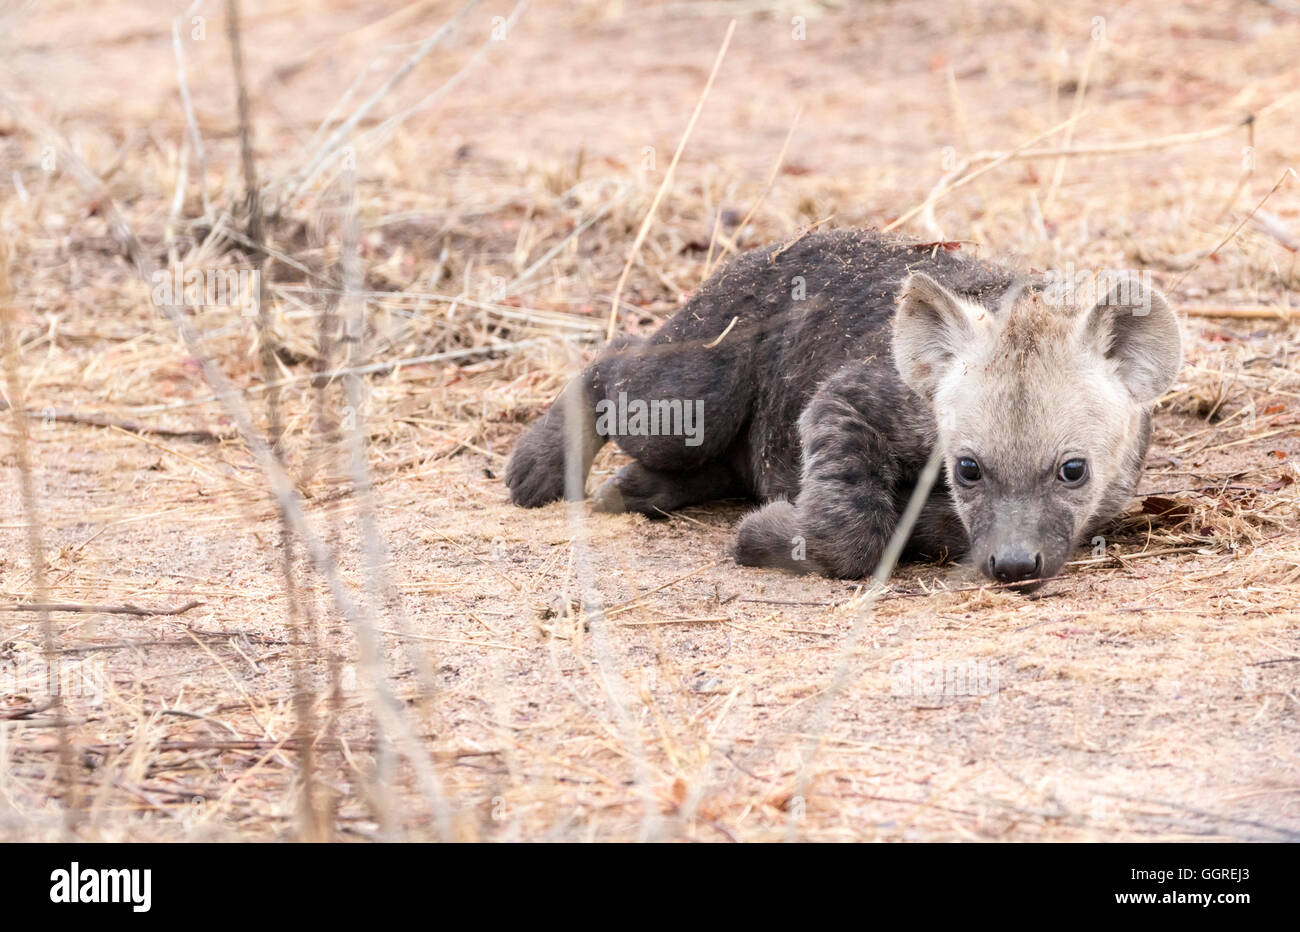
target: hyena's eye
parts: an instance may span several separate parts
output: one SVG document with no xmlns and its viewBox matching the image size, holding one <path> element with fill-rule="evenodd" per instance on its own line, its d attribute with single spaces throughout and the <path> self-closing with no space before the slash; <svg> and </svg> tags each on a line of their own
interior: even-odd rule
<svg viewBox="0 0 1300 932">
<path fill-rule="evenodd" d="M 1074 458 L 1063 463 L 1058 471 L 1058 478 L 1069 486 L 1074 487 L 1082 485 L 1088 479 L 1088 464 L 1084 459 Z"/>
<path fill-rule="evenodd" d="M 964 457 L 957 460 L 955 473 L 959 481 L 964 485 L 972 485 L 981 479 L 982 473 L 978 462 L 971 458 Z"/>
</svg>

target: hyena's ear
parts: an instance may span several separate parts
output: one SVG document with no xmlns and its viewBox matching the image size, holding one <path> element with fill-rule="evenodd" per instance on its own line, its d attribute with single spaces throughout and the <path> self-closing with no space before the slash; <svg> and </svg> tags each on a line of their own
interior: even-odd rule
<svg viewBox="0 0 1300 932">
<path fill-rule="evenodd" d="M 907 386 L 926 399 L 933 399 L 938 386 L 961 348 L 969 346 L 976 335 L 969 315 L 960 299 L 925 273 L 914 272 L 904 281 L 893 321 L 892 348 L 897 371 Z"/>
<path fill-rule="evenodd" d="M 1118 376 L 1134 399 L 1143 404 L 1155 401 L 1173 384 L 1182 367 L 1182 348 L 1181 329 L 1176 316 L 1161 292 L 1130 276 L 1112 283 L 1108 292 L 1087 314 L 1083 323 L 1083 335 L 1101 354 L 1115 363 Z"/>
</svg>

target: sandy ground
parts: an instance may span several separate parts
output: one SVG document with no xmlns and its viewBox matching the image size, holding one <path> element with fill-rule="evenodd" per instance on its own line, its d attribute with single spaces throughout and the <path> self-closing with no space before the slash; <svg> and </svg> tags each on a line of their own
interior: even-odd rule
<svg viewBox="0 0 1300 932">
<path fill-rule="evenodd" d="M 132 277 L 99 207 L 62 171 L 42 171 L 42 147 L 17 121 L 0 115 L 0 184 L 15 173 L 25 190 L 2 201 L 50 600 L 163 608 L 202 602 L 177 616 L 55 613 L 61 656 L 84 660 L 104 696 L 69 698 L 71 769 L 58 772 L 56 724 L 34 689 L 0 687 L 0 837 L 55 838 L 74 802 L 73 833 L 102 840 L 300 837 L 301 756 L 294 743 L 293 658 L 304 655 L 315 719 L 317 800 L 330 836 L 505 839 L 948 840 L 1294 839 L 1300 835 L 1300 555 L 1294 459 L 1300 452 L 1295 323 L 1197 316 L 1187 319 L 1188 369 L 1159 412 L 1148 470 L 1132 511 L 1035 598 L 989 589 L 965 567 L 904 566 L 866 618 L 860 585 L 736 567 L 726 553 L 741 503 L 694 508 L 659 522 L 558 505 L 526 512 L 510 507 L 500 474 L 512 441 L 595 346 L 560 338 L 565 326 L 503 320 L 462 303 L 373 301 L 367 350 L 376 360 L 530 338 L 526 347 L 372 377 L 363 415 L 386 559 L 376 573 L 361 552 L 366 513 L 341 459 L 315 436 L 314 394 L 300 380 L 286 391 L 287 456 L 315 533 L 335 547 L 345 587 L 373 620 L 414 746 L 377 756 L 361 648 L 298 552 L 296 594 L 284 587 L 278 515 L 248 448 L 69 422 L 63 412 L 92 412 L 159 426 L 231 432 L 194 359 Z M 1300 18 L 1259 3 L 1175 3 L 1154 14 L 1129 5 L 1107 20 L 1105 49 L 1090 54 L 1091 7 L 1079 4 L 589 4 L 533 3 L 507 38 L 449 95 L 362 156 L 360 198 L 368 289 L 475 296 L 496 279 L 513 281 L 620 190 L 628 197 L 549 259 L 507 307 L 547 310 L 599 330 L 626 253 L 735 15 L 736 35 L 626 290 L 622 327 L 642 331 L 666 317 L 702 278 L 714 229 L 747 245 L 786 239 L 812 223 L 880 227 L 922 201 L 956 155 L 1018 146 L 1066 118 L 1087 68 L 1077 144 L 1141 140 L 1232 125 L 1299 87 Z M 1177 147 L 1067 160 L 1010 161 L 941 201 L 932 230 L 917 220 L 905 231 L 1032 263 L 1150 267 L 1180 307 L 1289 305 L 1300 288 L 1294 250 L 1252 222 L 1215 256 L 1205 257 L 1300 159 L 1299 99 L 1253 126 Z M 65 134 L 160 257 L 184 132 L 168 18 L 146 3 L 97 6 L 91 30 L 70 2 L 11 15 L 2 87 Z M 247 11 L 245 39 L 263 177 L 281 178 L 352 77 L 379 55 L 371 89 L 455 10 L 450 4 L 303 3 Z M 233 94 L 221 15 L 212 5 L 204 39 L 184 40 L 214 202 L 239 194 Z M 263 418 L 255 321 L 223 308 L 198 317 L 204 344 Z M 6 414 L 0 583 L 11 602 L 35 593 L 12 443 L 18 424 Z M 314 299 L 284 262 L 274 274 L 277 349 L 283 376 L 311 371 Z M 302 196 L 272 225 L 272 244 L 318 269 L 338 259 L 329 196 Z M 418 66 L 401 100 L 413 102 L 459 68 L 508 4 L 472 10 L 460 42 Z M 11 667 L 39 656 L 44 634 L 35 613 L 3 613 L 0 658 Z M 1283 229 L 1300 230 L 1295 181 L 1265 205 Z M 734 228 L 759 194 L 798 112 L 783 168 L 747 229 Z M 610 449 L 597 461 L 593 486 L 621 462 Z M 181 253 L 207 235 L 199 222 L 181 232 Z M 189 185 L 184 216 L 202 215 L 197 183 Z"/>
</svg>

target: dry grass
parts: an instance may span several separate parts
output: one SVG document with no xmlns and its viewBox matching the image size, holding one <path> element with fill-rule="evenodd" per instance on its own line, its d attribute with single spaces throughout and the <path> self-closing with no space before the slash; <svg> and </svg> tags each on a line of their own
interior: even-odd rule
<svg viewBox="0 0 1300 932">
<path fill-rule="evenodd" d="M 1277 180 L 1300 159 L 1296 15 L 1255 2 L 1122 9 L 1092 46 L 1086 4 L 572 3 L 477 3 L 423 56 L 421 50 L 461 5 L 421 1 L 392 12 L 315 0 L 244 10 L 242 36 L 255 170 L 267 207 L 264 324 L 238 307 L 179 308 L 190 339 L 153 303 L 132 262 L 206 270 L 257 267 L 223 12 L 210 0 L 177 21 L 193 117 L 179 94 L 172 22 L 143 3 L 96 9 L 96 30 L 72 4 L 47 3 L 4 21 L 4 93 L 16 109 L 0 117 L 0 228 L 10 251 L 20 399 L 6 382 L 2 595 L 11 604 L 55 602 L 48 646 L 36 611 L 0 611 L 0 672 L 51 650 L 89 664 L 105 695 L 52 706 L 35 685 L 0 682 L 0 837 L 125 839 L 346 838 L 817 840 L 1294 839 L 1300 832 L 1300 543 L 1297 475 L 1300 324 L 1216 311 L 1295 305 L 1300 182 Z M 903 231 L 1040 268 L 1146 267 L 1188 313 L 1188 368 L 1159 411 L 1142 498 L 1037 599 L 999 591 L 959 567 L 905 566 L 875 602 L 842 684 L 819 713 L 866 595 L 862 587 L 734 567 L 725 552 L 740 505 L 693 509 L 664 521 L 510 507 L 499 476 L 511 442 L 600 343 L 613 301 L 621 330 L 651 330 L 735 250 L 792 237 L 813 225 L 883 227 L 904 217 Z M 33 508 L 23 507 L 20 428 L 29 439 Z M 737 28 L 707 98 L 701 95 L 733 15 Z M 29 558 L 27 513 L 36 514 L 45 572 Z M 699 101 L 704 100 L 669 186 L 663 177 Z M 140 242 L 127 262 L 113 205 Z M 219 399 L 204 360 L 239 390 Z M 278 458 L 248 431 L 281 435 Z M 596 462 L 597 481 L 620 462 L 609 449 Z M 332 131 L 381 90 L 347 133 Z"/>
</svg>

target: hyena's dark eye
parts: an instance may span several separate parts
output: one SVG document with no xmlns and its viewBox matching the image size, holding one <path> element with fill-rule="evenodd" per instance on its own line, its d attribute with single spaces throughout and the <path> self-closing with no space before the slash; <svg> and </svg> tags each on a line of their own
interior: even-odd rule
<svg viewBox="0 0 1300 932">
<path fill-rule="evenodd" d="M 979 464 L 974 459 L 967 457 L 958 459 L 955 472 L 958 479 L 963 485 L 971 485 L 980 480 L 982 474 Z"/>
<path fill-rule="evenodd" d="M 1076 457 L 1062 464 L 1058 472 L 1058 478 L 1069 486 L 1076 487 L 1081 485 L 1088 479 L 1088 466 L 1086 461 Z"/>
</svg>

